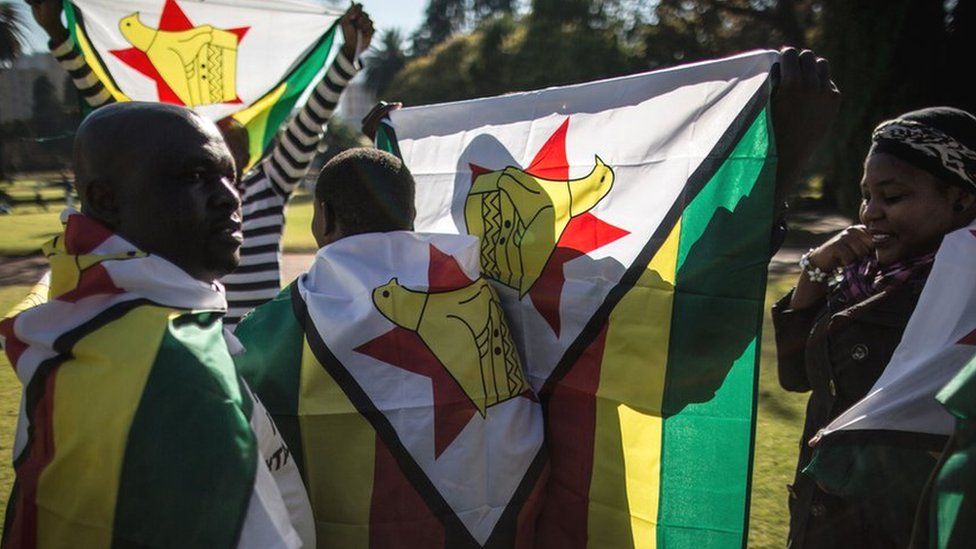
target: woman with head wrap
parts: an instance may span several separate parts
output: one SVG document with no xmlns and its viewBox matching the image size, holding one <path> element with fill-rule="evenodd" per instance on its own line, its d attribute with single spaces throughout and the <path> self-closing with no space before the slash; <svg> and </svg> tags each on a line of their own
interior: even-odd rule
<svg viewBox="0 0 976 549">
<path fill-rule="evenodd" d="M 915 307 L 943 236 L 976 219 L 976 117 L 958 109 L 939 107 L 910 112 L 876 127 L 861 182 L 860 224 L 845 229 L 801 258 L 801 272 L 795 288 L 773 307 L 780 384 L 788 391 L 810 392 L 795 481 L 789 488 L 790 547 L 903 547 L 908 544 L 914 511 L 922 488 L 936 461 L 932 455 L 919 450 L 910 461 L 892 455 L 892 465 L 898 472 L 885 485 L 885 492 L 858 499 L 828 494 L 801 471 L 808 465 L 813 450 L 806 443 L 835 417 L 866 395 L 886 366 Z"/>
</svg>

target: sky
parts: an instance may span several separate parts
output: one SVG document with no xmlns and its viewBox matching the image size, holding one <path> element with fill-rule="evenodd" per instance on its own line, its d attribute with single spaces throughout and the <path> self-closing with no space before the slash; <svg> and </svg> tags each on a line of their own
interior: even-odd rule
<svg viewBox="0 0 976 549">
<path fill-rule="evenodd" d="M 422 22 L 427 0 L 360 0 L 363 4 L 365 9 L 370 15 L 374 22 L 374 26 L 381 32 L 393 28 L 399 28 L 404 37 L 408 37 Z M 29 48 L 34 51 L 47 51 L 46 45 L 47 39 L 46 35 L 34 21 L 26 5 L 20 2 L 14 3 L 24 10 L 25 20 L 28 24 L 28 34 Z M 320 2 L 344 7 L 348 2 Z"/>
</svg>

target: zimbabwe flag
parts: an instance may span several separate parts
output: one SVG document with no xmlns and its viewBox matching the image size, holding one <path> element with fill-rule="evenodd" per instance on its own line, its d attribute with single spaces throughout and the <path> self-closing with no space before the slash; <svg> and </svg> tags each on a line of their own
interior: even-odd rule
<svg viewBox="0 0 976 549">
<path fill-rule="evenodd" d="M 247 350 L 234 361 L 274 418 L 301 470 L 312 504 L 319 547 L 353 548 L 488 547 L 531 547 L 546 470 L 541 407 L 528 383 L 495 290 L 480 274 L 477 240 L 469 236 L 392 232 L 349 236 L 321 248 L 309 272 L 242 320 L 235 333 Z"/>
<path fill-rule="evenodd" d="M 16 478 L 5 518 L 2 546 L 19 548 L 76 547 L 297 547 L 301 544 L 271 473 L 266 466 L 250 423 L 254 403 L 239 382 L 219 321 L 227 305 L 218 287 L 195 280 L 167 260 L 145 254 L 89 217 L 67 210 L 64 233 L 43 247 L 52 265 L 47 301 L 0 321 L 0 339 L 23 387 L 13 455 Z"/>
<path fill-rule="evenodd" d="M 395 111 L 382 139 L 397 146 L 417 182 L 417 230 L 477 235 L 483 272 L 497 290 L 530 384 L 541 399 L 546 419 L 546 441 L 551 467 L 535 544 L 540 547 L 736 547 L 746 542 L 760 327 L 772 222 L 775 158 L 768 108 L 769 70 L 778 57 L 775 52 L 756 52 L 722 60 L 573 86 Z"/>
<path fill-rule="evenodd" d="M 68 28 L 94 73 L 117 101 L 134 100 L 172 103 L 189 107 L 215 121 L 231 115 L 248 128 L 251 158 L 257 160 L 307 88 L 312 84 L 332 54 L 336 24 L 342 12 L 301 0 L 264 0 L 260 2 L 237 2 L 230 0 L 135 0 L 123 2 L 108 0 L 64 0 Z"/>
</svg>

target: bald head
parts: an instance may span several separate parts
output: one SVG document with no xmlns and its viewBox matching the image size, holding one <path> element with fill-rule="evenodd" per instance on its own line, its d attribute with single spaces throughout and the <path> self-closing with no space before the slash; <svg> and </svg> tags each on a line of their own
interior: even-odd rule
<svg viewBox="0 0 976 549">
<path fill-rule="evenodd" d="M 79 126 L 74 145 L 74 163 L 77 185 L 84 213 L 98 220 L 146 252 L 161 255 L 201 280 L 212 280 L 236 268 L 240 240 L 240 202 L 235 189 L 234 161 L 215 125 L 187 108 L 157 103 L 126 102 L 109 105 L 95 111 Z"/>
</svg>

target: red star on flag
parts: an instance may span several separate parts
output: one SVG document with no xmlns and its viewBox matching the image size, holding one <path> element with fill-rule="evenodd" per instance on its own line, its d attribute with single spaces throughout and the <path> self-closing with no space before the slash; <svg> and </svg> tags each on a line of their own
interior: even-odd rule
<svg viewBox="0 0 976 549">
<path fill-rule="evenodd" d="M 587 212 L 570 220 L 540 276 L 532 286 L 528 293 L 533 305 L 558 337 L 560 333 L 560 309 L 561 295 L 565 282 L 564 268 L 565 264 L 626 236 L 630 232 L 603 221 L 591 213 Z M 569 165 L 566 152 L 566 138 L 570 121 L 568 117 L 555 131 L 540 149 L 525 172 L 535 177 L 553 180 L 569 180 Z M 486 168 L 471 164 L 472 184 L 479 175 L 492 171 Z"/>
<path fill-rule="evenodd" d="M 159 102 L 170 103 L 185 106 L 185 104 L 168 85 L 150 60 L 146 53 L 134 47 L 121 50 L 109 50 L 122 62 L 155 81 Z M 157 28 L 161 31 L 179 32 L 196 28 L 174 0 L 166 0 Z M 238 36 L 238 43 L 242 40 L 250 27 L 223 29 Z M 228 103 L 242 103 L 242 101 L 238 98 Z"/>
</svg>

